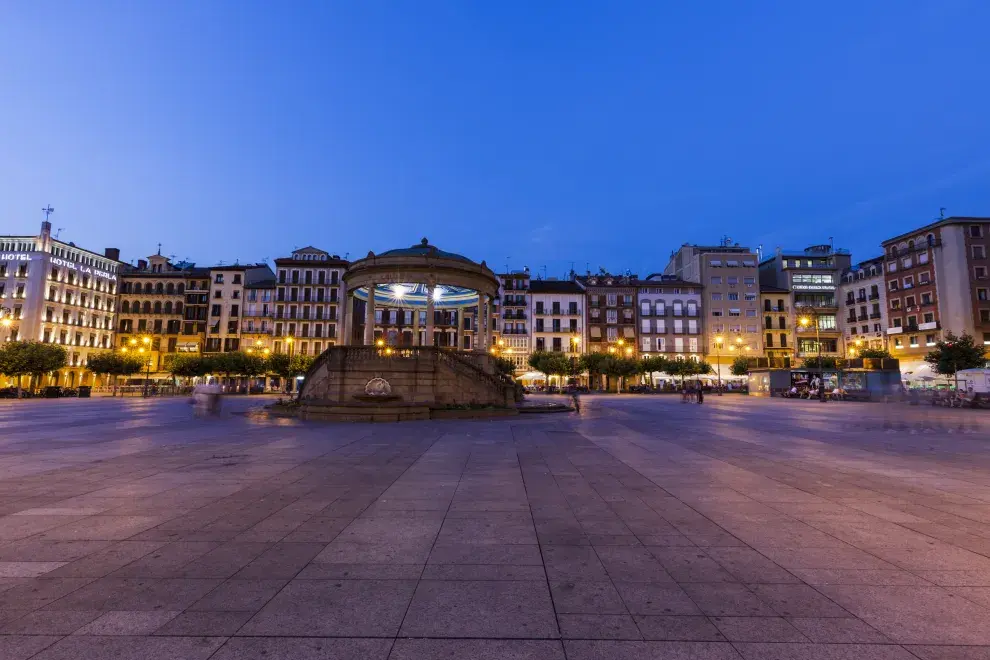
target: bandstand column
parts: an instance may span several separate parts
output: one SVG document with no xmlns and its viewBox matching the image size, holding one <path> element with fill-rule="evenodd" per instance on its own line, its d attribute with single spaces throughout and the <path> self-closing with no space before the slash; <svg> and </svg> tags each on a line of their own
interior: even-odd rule
<svg viewBox="0 0 990 660">
<path fill-rule="evenodd" d="M 421 345 L 420 334 L 419 309 L 413 306 L 413 330 L 412 345 L 417 346 Z"/>
<path fill-rule="evenodd" d="M 427 346 L 434 346 L 434 339 L 433 335 L 434 331 L 434 313 L 435 309 L 434 300 L 434 286 L 430 285 L 427 289 L 426 318 L 426 332 L 425 341 Z"/>
<path fill-rule="evenodd" d="M 375 293 L 377 286 L 374 282 L 368 285 L 368 301 L 366 307 L 366 314 L 364 336 L 364 345 L 374 345 L 375 317 Z"/>
<path fill-rule="evenodd" d="M 488 350 L 489 317 L 488 296 L 480 293 L 479 298 L 478 339 L 478 345 L 477 350 L 484 351 Z"/>
<path fill-rule="evenodd" d="M 339 343 L 346 346 L 352 344 L 353 314 L 353 299 L 352 292 L 348 290 L 344 293 L 343 307 L 343 314 L 342 325 L 343 327 L 342 336 Z"/>
</svg>

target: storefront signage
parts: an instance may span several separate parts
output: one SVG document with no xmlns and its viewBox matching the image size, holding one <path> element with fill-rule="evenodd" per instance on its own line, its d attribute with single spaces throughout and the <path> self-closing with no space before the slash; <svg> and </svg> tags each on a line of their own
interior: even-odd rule
<svg viewBox="0 0 990 660">
<path fill-rule="evenodd" d="M 0 261 L 31 261 L 31 256 L 27 253 L 0 253 Z"/>
<path fill-rule="evenodd" d="M 837 288 L 833 285 L 813 284 L 792 284 L 792 290 L 809 291 L 833 291 Z"/>
<path fill-rule="evenodd" d="M 109 272 L 57 258 L 52 257 L 51 261 L 54 265 L 64 267 L 85 274 L 90 274 L 94 276 L 106 279 L 110 281 L 117 281 L 116 275 Z"/>
</svg>

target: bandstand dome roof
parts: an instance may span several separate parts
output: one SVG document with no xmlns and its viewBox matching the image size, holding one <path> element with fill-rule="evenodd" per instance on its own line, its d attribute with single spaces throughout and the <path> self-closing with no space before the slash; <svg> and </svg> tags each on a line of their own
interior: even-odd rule
<svg viewBox="0 0 990 660">
<path fill-rule="evenodd" d="M 423 238 L 420 243 L 414 245 L 407 248 L 399 248 L 390 250 L 380 253 L 376 256 L 381 257 L 404 256 L 415 256 L 436 257 L 463 261 L 469 263 L 475 263 L 470 259 L 462 255 L 438 249 L 436 246 L 430 245 L 427 238 Z"/>
<path fill-rule="evenodd" d="M 377 285 L 375 289 L 375 301 L 378 306 L 426 309 L 429 292 L 427 285 L 411 283 Z M 436 285 L 433 296 L 435 309 L 454 309 L 467 306 L 478 305 L 478 294 L 475 290 L 449 285 Z M 353 291 L 354 298 L 367 302 L 367 289 Z"/>
</svg>

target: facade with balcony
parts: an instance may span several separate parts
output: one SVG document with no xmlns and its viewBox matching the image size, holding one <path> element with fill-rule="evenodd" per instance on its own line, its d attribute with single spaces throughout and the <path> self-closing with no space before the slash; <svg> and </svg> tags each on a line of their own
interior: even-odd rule
<svg viewBox="0 0 990 660">
<path fill-rule="evenodd" d="M 671 358 L 682 357 L 703 358 L 704 316 L 702 312 L 702 286 L 697 283 L 685 281 L 670 275 L 655 274 L 636 282 L 637 290 L 636 305 L 640 355 L 645 356 L 657 356 Z"/>
<path fill-rule="evenodd" d="M 522 270 L 497 275 L 500 283 L 498 310 L 494 317 L 494 328 L 493 337 L 503 357 L 510 360 L 515 364 L 517 371 L 525 371 L 528 367 L 528 360 L 533 348 L 531 337 L 532 324 L 531 307 L 531 281 L 529 268 Z"/>
<path fill-rule="evenodd" d="M 532 280 L 530 284 L 530 294 L 531 338 L 533 350 L 565 353 L 572 358 L 584 353 L 587 339 L 585 330 L 586 308 L 586 293 L 575 281 L 563 280 Z"/>
<path fill-rule="evenodd" d="M 852 266 L 842 273 L 838 293 L 838 299 L 842 306 L 839 313 L 839 317 L 846 357 L 852 358 L 861 349 L 887 349 L 887 309 L 884 270 L 884 256 L 879 256 Z"/>
<path fill-rule="evenodd" d="M 766 356 L 775 358 L 792 357 L 795 350 L 795 335 L 792 317 L 792 305 L 791 294 L 789 290 L 769 285 L 761 285 L 760 289 L 761 309 L 764 336 L 763 341 L 763 349 Z"/>
<path fill-rule="evenodd" d="M 295 354 L 318 355 L 329 346 L 343 343 L 340 336 L 343 328 L 342 276 L 348 265 L 347 261 L 318 248 L 310 246 L 293 251 L 290 256 L 276 259 L 272 300 L 257 299 L 251 302 L 255 314 L 266 307 L 274 312 L 271 322 L 271 342 L 269 347 L 272 352 L 289 352 L 289 338 L 292 338 L 292 350 Z M 375 320 L 380 335 L 400 332 L 404 319 L 394 318 L 383 307 Z"/>
<path fill-rule="evenodd" d="M 919 375 L 934 376 L 923 359 L 948 332 L 958 335 L 966 333 L 990 347 L 990 260 L 990 218 L 966 217 L 949 217 L 884 241 L 884 269 L 888 347 L 894 357 L 899 359 L 902 372 L 910 379 Z"/>
<path fill-rule="evenodd" d="M 664 271 L 665 275 L 678 277 L 685 281 L 697 283 L 704 287 L 704 316 L 702 350 L 712 364 L 728 367 L 735 358 L 727 347 L 734 346 L 742 353 L 756 357 L 763 354 L 758 258 L 754 251 L 727 238 L 717 245 L 705 246 L 686 244 L 673 254 Z"/>
<path fill-rule="evenodd" d="M 198 306 L 202 313 L 197 313 L 197 307 L 188 307 L 187 300 L 191 297 L 198 302 L 197 293 L 208 286 L 209 270 L 186 263 L 173 264 L 167 257 L 156 254 L 138 261 L 136 266 L 122 268 L 119 288 L 116 345 L 117 349 L 133 350 L 149 362 L 150 374 L 158 378 L 166 376 L 167 356 L 179 353 L 198 354 L 204 349 L 206 333 L 205 305 Z M 193 320 L 197 314 L 203 316 L 204 320 Z M 202 294 L 204 299 L 208 297 L 207 289 Z"/>
<path fill-rule="evenodd" d="M 791 291 L 792 310 L 788 319 L 796 334 L 796 356 L 803 359 L 819 356 L 839 356 L 842 352 L 842 333 L 839 324 L 839 311 L 838 289 L 842 274 L 852 265 L 849 250 L 835 248 L 830 244 L 821 244 L 802 249 L 788 249 L 778 248 L 773 255 L 765 258 L 760 264 L 760 284 Z"/>
<path fill-rule="evenodd" d="M 636 311 L 635 306 L 638 289 L 637 282 L 638 278 L 634 275 L 614 275 L 603 273 L 579 277 L 574 280 L 587 296 L 587 308 L 585 316 L 587 331 L 587 346 L 585 350 L 589 352 L 610 352 L 633 358 L 638 354 L 639 343 L 637 337 Z"/>
</svg>

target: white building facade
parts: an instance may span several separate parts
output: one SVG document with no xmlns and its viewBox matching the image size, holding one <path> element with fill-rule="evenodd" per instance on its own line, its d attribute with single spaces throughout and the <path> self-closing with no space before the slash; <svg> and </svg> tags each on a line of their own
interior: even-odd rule
<svg viewBox="0 0 990 660">
<path fill-rule="evenodd" d="M 651 275 L 647 279 L 636 282 L 639 350 L 642 355 L 660 356 L 669 358 L 680 357 L 702 357 L 704 353 L 703 335 L 702 286 L 697 283 L 684 281 L 676 277 L 661 275 Z"/>
<path fill-rule="evenodd" d="M 532 280 L 530 284 L 530 292 L 531 342 L 532 350 L 564 353 L 570 356 L 577 356 L 584 352 L 587 339 L 584 321 L 586 298 L 585 292 L 575 281 L 551 280 Z"/>
<path fill-rule="evenodd" d="M 51 223 L 45 221 L 38 236 L 0 236 L 0 315 L 11 320 L 10 326 L 0 326 L 0 340 L 39 341 L 63 346 L 68 354 L 67 366 L 52 376 L 48 383 L 67 386 L 94 385 L 93 375 L 85 369 L 89 352 L 112 349 L 118 277 L 121 264 L 118 250 L 109 247 L 103 255 L 51 237 Z"/>
</svg>

